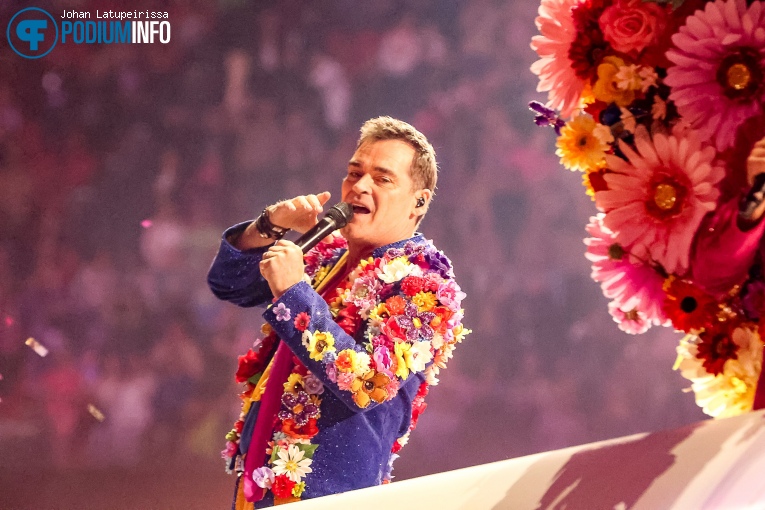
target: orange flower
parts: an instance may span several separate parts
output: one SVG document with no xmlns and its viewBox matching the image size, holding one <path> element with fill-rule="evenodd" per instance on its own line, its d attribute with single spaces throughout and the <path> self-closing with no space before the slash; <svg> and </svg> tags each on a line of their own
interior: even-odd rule
<svg viewBox="0 0 765 510">
<path fill-rule="evenodd" d="M 310 418 L 307 424 L 301 427 L 298 427 L 293 419 L 287 419 L 282 421 L 282 432 L 294 438 L 310 439 L 320 432 L 317 426 L 317 420 L 314 418 Z"/>
<path fill-rule="evenodd" d="M 405 299 L 400 296 L 394 296 L 387 299 L 385 303 L 386 307 L 391 316 L 396 315 L 400 315 L 404 313 L 406 303 Z"/>
<path fill-rule="evenodd" d="M 351 389 L 354 401 L 359 407 L 366 408 L 372 399 L 378 403 L 382 403 L 387 399 L 388 395 L 386 387 L 391 380 L 385 373 L 370 370 L 361 377 L 354 380 L 351 385 Z"/>
<path fill-rule="evenodd" d="M 339 353 L 335 361 L 335 365 L 340 372 L 350 372 L 353 370 L 355 354 L 356 354 L 354 350 L 349 349 L 345 349 Z"/>
</svg>

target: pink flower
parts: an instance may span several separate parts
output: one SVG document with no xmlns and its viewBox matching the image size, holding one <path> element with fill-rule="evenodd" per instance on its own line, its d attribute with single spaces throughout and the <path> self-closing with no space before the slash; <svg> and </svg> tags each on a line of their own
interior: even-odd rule
<svg viewBox="0 0 765 510">
<path fill-rule="evenodd" d="M 536 19 L 536 25 L 541 34 L 532 38 L 531 48 L 536 51 L 540 59 L 532 64 L 531 71 L 541 78 L 537 88 L 539 92 L 548 91 L 548 107 L 560 110 L 563 117 L 568 117 L 579 104 L 585 83 L 576 75 L 569 57 L 570 48 L 577 35 L 571 11 L 576 6 L 583 2 L 579 0 L 542 0 L 539 9 L 539 15 Z"/>
<path fill-rule="evenodd" d="M 688 269 L 691 245 L 695 234 L 704 215 L 715 209 L 719 192 L 717 185 L 724 176 L 724 169 L 716 159 L 714 147 L 703 146 L 695 132 L 689 131 L 684 136 L 656 134 L 652 140 L 644 127 L 639 125 L 635 133 L 636 152 L 621 140 L 618 145 L 628 161 L 613 155 L 606 155 L 607 166 L 613 171 L 604 175 L 609 190 L 595 192 L 596 205 L 606 213 L 602 223 L 615 234 L 615 241 L 638 257 L 648 256 L 663 266 L 667 272 L 682 275 Z"/>
<path fill-rule="evenodd" d="M 637 309 L 645 319 L 656 324 L 664 324 L 667 320 L 662 307 L 664 296 L 662 287 L 664 279 L 655 269 L 632 255 L 616 242 L 614 233 L 602 224 L 605 215 L 601 213 L 591 219 L 585 230 L 592 236 L 583 240 L 587 247 L 586 258 L 592 262 L 592 271 L 591 276 L 596 282 L 600 282 L 604 295 L 613 300 L 614 307 L 628 310 Z"/>
<path fill-rule="evenodd" d="M 680 114 L 698 131 L 703 140 L 712 139 L 718 150 L 722 151 L 734 145 L 738 126 L 748 119 L 762 114 L 765 91 L 763 80 L 765 73 L 765 10 L 761 1 L 753 2 L 748 8 L 746 0 L 717 0 L 706 4 L 705 9 L 687 18 L 686 22 L 672 38 L 674 46 L 667 53 L 667 58 L 675 64 L 668 69 L 665 83 L 671 87 L 670 98 L 676 106 Z"/>
<path fill-rule="evenodd" d="M 643 313 L 634 308 L 625 310 L 621 309 L 615 301 L 608 304 L 608 309 L 615 322 L 617 322 L 619 329 L 629 334 L 641 334 L 647 331 L 651 326 L 651 321 L 647 319 Z"/>
<path fill-rule="evenodd" d="M 351 391 L 351 386 L 354 381 L 356 377 L 353 372 L 346 372 L 348 373 L 342 372 L 337 374 L 337 384 L 339 389 L 347 391 Z"/>
<path fill-rule="evenodd" d="M 390 351 L 387 347 L 379 346 L 374 349 L 373 354 L 373 359 L 375 363 L 375 367 L 377 371 L 385 371 L 391 368 L 392 363 L 392 359 L 390 355 Z"/>
<path fill-rule="evenodd" d="M 614 4 L 606 8 L 599 18 L 599 25 L 603 33 L 605 40 L 609 42 L 613 49 L 621 53 L 640 52 L 648 46 L 655 43 L 666 26 L 666 13 L 663 8 L 655 3 L 650 3 L 639 0 L 617 0 Z"/>
<path fill-rule="evenodd" d="M 436 295 L 439 301 L 450 310 L 455 312 L 460 310 L 461 301 L 465 298 L 466 294 L 462 292 L 460 288 L 454 280 L 449 280 L 440 284 Z"/>
<path fill-rule="evenodd" d="M 225 459 L 227 458 L 231 458 L 235 457 L 238 451 L 238 444 L 231 441 L 226 441 L 226 447 L 221 453 L 221 457 Z"/>
</svg>

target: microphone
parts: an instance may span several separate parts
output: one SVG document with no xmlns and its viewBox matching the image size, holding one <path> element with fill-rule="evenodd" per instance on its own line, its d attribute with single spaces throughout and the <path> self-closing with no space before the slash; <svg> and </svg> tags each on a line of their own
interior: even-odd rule
<svg viewBox="0 0 765 510">
<path fill-rule="evenodd" d="M 353 209 L 351 205 L 345 202 L 340 202 L 329 209 L 322 219 L 313 227 L 294 242 L 305 253 L 311 249 L 325 237 L 334 231 L 343 227 L 350 221 L 353 216 Z"/>
</svg>

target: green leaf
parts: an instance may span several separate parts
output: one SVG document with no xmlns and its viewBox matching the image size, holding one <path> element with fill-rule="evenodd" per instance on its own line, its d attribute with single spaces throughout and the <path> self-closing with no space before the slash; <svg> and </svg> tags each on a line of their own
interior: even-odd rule
<svg viewBox="0 0 765 510">
<path fill-rule="evenodd" d="M 262 371 L 254 375 L 249 378 L 247 382 L 248 382 L 253 385 L 257 385 L 263 373 Z"/>
<path fill-rule="evenodd" d="M 319 445 L 317 444 L 299 444 L 297 445 L 300 450 L 304 452 L 304 457 L 307 458 L 312 458 L 313 455 L 316 449 Z"/>
<path fill-rule="evenodd" d="M 272 464 L 276 461 L 278 457 L 278 453 L 280 449 L 280 447 L 276 446 L 274 446 L 271 456 L 268 463 Z"/>
</svg>

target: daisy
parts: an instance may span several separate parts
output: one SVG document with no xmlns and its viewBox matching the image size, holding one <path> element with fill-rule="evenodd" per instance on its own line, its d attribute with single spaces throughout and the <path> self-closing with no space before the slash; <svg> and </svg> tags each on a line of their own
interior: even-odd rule
<svg viewBox="0 0 765 510">
<path fill-rule="evenodd" d="M 604 213 L 591 217 L 586 229 L 590 237 L 583 240 L 587 247 L 586 258 L 592 262 L 591 278 L 600 283 L 605 296 L 613 300 L 613 306 L 609 305 L 609 310 L 620 325 L 620 329 L 625 329 L 623 318 L 615 315 L 617 310 L 630 316 L 639 313 L 641 318 L 655 324 L 664 324 L 667 319 L 662 308 L 664 293 L 662 288 L 664 279 L 655 269 L 627 252 L 615 239 L 615 234 L 603 224 Z"/>
<path fill-rule="evenodd" d="M 304 458 L 304 451 L 293 444 L 286 448 L 279 448 L 277 455 L 278 458 L 273 462 L 273 473 L 276 475 L 286 475 L 289 480 L 297 483 L 308 474 L 312 472 L 311 465 L 313 459 Z"/>
<path fill-rule="evenodd" d="M 704 139 L 712 139 L 718 150 L 724 150 L 734 145 L 735 137 L 738 126 L 748 119 L 761 114 L 765 88 L 763 81 L 765 70 L 765 36 L 762 31 L 765 24 L 765 9 L 762 2 L 752 2 L 748 8 L 746 0 L 718 0 L 707 3 L 704 10 L 696 11 L 671 39 L 674 45 L 667 53 L 667 58 L 675 64 L 667 70 L 666 84 L 672 88 L 669 98 L 676 104 L 679 113 L 691 123 Z"/>
<path fill-rule="evenodd" d="M 581 4 L 581 0 L 542 0 L 536 22 L 540 34 L 532 38 L 531 48 L 536 51 L 540 58 L 531 67 L 531 71 L 541 78 L 536 91 L 543 92 L 548 91 L 548 106 L 561 111 L 562 117 L 569 117 L 579 105 L 585 82 L 577 76 L 569 56 L 570 49 L 577 36 L 577 32 L 571 10 Z"/>
<path fill-rule="evenodd" d="M 566 168 L 571 170 L 590 171 L 600 168 L 604 165 L 606 152 L 611 148 L 605 141 L 600 131 L 595 131 L 598 125 L 591 115 L 582 114 L 569 121 L 561 130 L 561 134 L 556 143 L 556 155 L 560 157 L 560 161 Z"/>
<path fill-rule="evenodd" d="M 606 156 L 607 166 L 613 171 L 603 176 L 609 189 L 595 193 L 596 205 L 605 212 L 603 224 L 615 233 L 615 240 L 623 247 L 638 256 L 648 255 L 669 273 L 683 274 L 688 269 L 691 243 L 704 215 L 715 209 L 719 191 L 716 186 L 724 176 L 724 168 L 715 159 L 715 150 L 711 147 L 703 147 L 698 137 L 691 131 L 684 136 L 656 134 L 652 140 L 643 126 L 638 126 L 635 135 L 635 151 L 620 139 L 619 146 L 626 159 L 611 155 Z"/>
<path fill-rule="evenodd" d="M 626 311 L 620 308 L 617 303 L 612 301 L 608 306 L 609 313 L 618 325 L 619 329 L 629 334 L 637 335 L 646 332 L 651 326 L 651 321 L 647 319 L 645 315 L 636 308 L 627 309 Z"/>
</svg>

